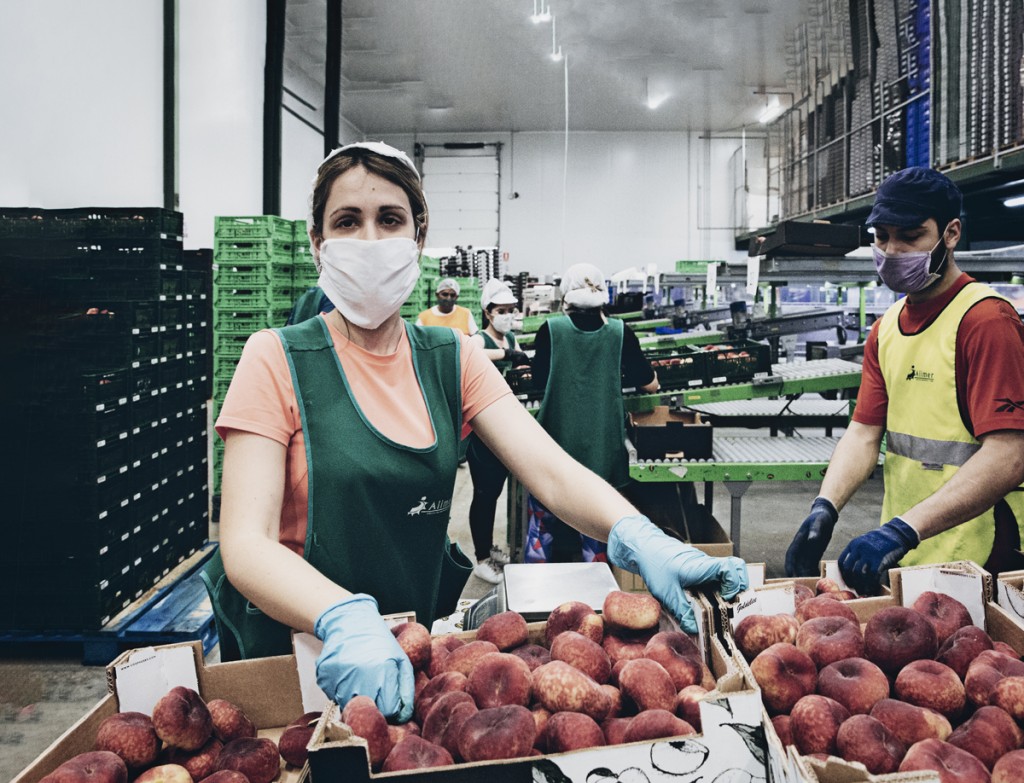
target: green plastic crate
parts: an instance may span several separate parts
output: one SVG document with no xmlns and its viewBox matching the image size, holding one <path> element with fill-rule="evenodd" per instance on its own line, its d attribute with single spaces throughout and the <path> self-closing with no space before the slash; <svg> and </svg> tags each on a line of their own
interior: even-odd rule
<svg viewBox="0 0 1024 783">
<path fill-rule="evenodd" d="M 279 262 L 290 263 L 293 256 L 293 243 L 271 239 L 262 239 L 244 243 L 215 240 L 214 247 L 214 262 L 221 265 L 234 265 Z"/>
<path fill-rule="evenodd" d="M 257 287 L 237 288 L 223 287 L 215 285 L 214 290 L 214 309 L 233 309 L 242 310 L 265 309 L 270 303 L 268 287 Z"/>
<path fill-rule="evenodd" d="M 215 216 L 215 239 L 236 242 L 249 242 L 255 240 L 272 239 L 287 243 L 292 243 L 294 236 L 294 230 L 293 221 L 271 215 L 260 216 Z"/>
<path fill-rule="evenodd" d="M 706 273 L 708 265 L 722 263 L 722 260 L 677 260 L 675 264 L 675 272 L 681 274 L 702 274 Z"/>
<path fill-rule="evenodd" d="M 214 284 L 224 287 L 241 288 L 252 286 L 263 286 L 279 280 L 291 280 L 292 274 L 292 266 L 290 262 L 276 259 L 267 264 L 241 265 L 234 266 L 220 265 L 214 271 Z"/>
</svg>

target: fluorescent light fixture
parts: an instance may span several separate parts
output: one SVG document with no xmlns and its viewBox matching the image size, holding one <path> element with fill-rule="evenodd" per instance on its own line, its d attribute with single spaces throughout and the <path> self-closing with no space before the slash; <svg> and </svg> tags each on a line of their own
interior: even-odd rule
<svg viewBox="0 0 1024 783">
<path fill-rule="evenodd" d="M 558 46 L 557 50 L 551 53 L 550 57 L 552 61 L 557 62 L 561 61 L 563 58 L 562 50 L 560 46 Z"/>
<path fill-rule="evenodd" d="M 1015 207 L 1024 206 L 1024 195 L 1018 196 L 1004 199 L 1003 204 L 1006 207 L 1011 208 Z"/>
<path fill-rule="evenodd" d="M 670 97 L 668 92 L 660 91 L 652 91 L 649 82 L 649 77 L 644 76 L 644 96 L 643 103 L 651 110 L 655 110 L 661 105 Z"/>
<path fill-rule="evenodd" d="M 771 95 L 766 103 L 765 107 L 759 115 L 757 119 L 760 124 L 766 124 L 778 117 L 782 113 L 782 109 L 778 95 Z"/>
<path fill-rule="evenodd" d="M 551 60 L 557 62 L 561 61 L 563 57 L 560 45 L 556 45 L 556 19 L 551 16 L 552 30 L 552 43 Z"/>
<path fill-rule="evenodd" d="M 544 0 L 534 0 L 533 7 L 533 13 L 529 18 L 534 24 L 538 24 L 542 22 L 550 21 L 551 17 L 550 4 L 546 8 Z"/>
</svg>

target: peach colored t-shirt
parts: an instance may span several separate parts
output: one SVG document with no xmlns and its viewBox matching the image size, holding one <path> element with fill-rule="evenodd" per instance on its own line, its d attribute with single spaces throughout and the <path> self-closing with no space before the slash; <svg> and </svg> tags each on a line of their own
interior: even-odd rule
<svg viewBox="0 0 1024 783">
<path fill-rule="evenodd" d="M 238 430 L 262 435 L 286 446 L 286 479 L 279 535 L 279 541 L 301 555 L 306 533 L 308 493 L 304 434 L 301 427 L 301 417 L 284 349 L 279 338 L 269 329 L 252 334 L 247 342 L 215 425 L 222 439 L 229 430 Z M 404 329 L 395 353 L 383 356 L 368 352 L 349 340 L 327 320 L 328 326 L 343 369 L 357 401 L 367 419 L 384 435 L 397 443 L 418 448 L 431 446 L 434 437 L 426 407 L 412 365 L 411 347 Z M 468 423 L 485 408 L 511 391 L 493 364 L 468 337 L 460 334 L 464 436 L 469 430 Z"/>
</svg>

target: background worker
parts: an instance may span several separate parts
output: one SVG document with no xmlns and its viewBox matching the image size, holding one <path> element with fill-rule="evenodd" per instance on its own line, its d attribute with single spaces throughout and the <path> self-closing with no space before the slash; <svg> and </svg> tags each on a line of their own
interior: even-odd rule
<svg viewBox="0 0 1024 783">
<path fill-rule="evenodd" d="M 310 201 L 309 235 L 321 286 L 337 309 L 292 326 L 255 333 L 247 342 L 215 426 L 225 443 L 219 549 L 203 571 L 221 632 L 222 657 L 256 657 L 290 652 L 292 629 L 316 634 L 324 645 L 316 663 L 317 683 L 338 705 L 365 694 L 387 715 L 406 722 L 413 712 L 414 680 L 412 665 L 379 613 L 413 610 L 428 626 L 437 615 L 449 560 L 446 536 L 460 437 L 467 426 L 560 517 L 595 539 L 609 541 L 609 561 L 644 578 L 653 594 L 693 633 L 697 627 L 683 587 L 715 579 L 730 597 L 748 586 L 745 564 L 737 558 L 712 558 L 666 536 L 609 486 L 565 454 L 521 406 L 490 361 L 466 337 L 451 329 L 414 327 L 402 321 L 399 310 L 419 279 L 419 259 L 428 229 L 428 210 L 417 170 L 405 154 L 383 143 L 362 142 L 337 149 L 319 166 Z"/>
<path fill-rule="evenodd" d="M 467 452 L 467 458 L 473 485 L 473 495 L 469 512 L 469 522 L 477 564 L 473 571 L 474 575 L 492 584 L 498 584 L 503 578 L 502 568 L 509 562 L 508 554 L 492 542 L 496 505 L 509 471 L 475 434 L 470 434 Z M 529 358 L 520 349 L 511 327 L 518 308 L 518 300 L 506 284 L 495 278 L 484 283 L 481 294 L 481 304 L 485 326 L 473 336 L 471 341 L 480 346 L 483 352 L 503 375 L 511 368 L 529 367 Z"/>
<path fill-rule="evenodd" d="M 1014 308 L 991 289 L 959 270 L 952 253 L 961 237 L 961 193 L 950 179 L 932 169 L 913 167 L 893 174 L 880 185 L 867 223 L 875 229 L 874 259 L 881 279 L 894 293 L 905 294 L 874 324 L 865 345 L 862 380 L 852 421 L 834 451 L 819 493 L 786 554 L 786 571 L 789 576 L 816 575 L 841 509 L 875 469 L 883 434 L 886 438 L 882 526 L 849 542 L 838 560 L 844 580 L 859 593 L 877 592 L 883 575 L 892 567 L 970 559 L 994 573 L 1024 566 L 1020 550 L 1024 514 L 1024 407 L 1024 328 Z"/>
<path fill-rule="evenodd" d="M 445 278 L 440 280 L 436 288 L 437 301 L 436 305 L 421 312 L 417 319 L 416 324 L 422 326 L 445 326 L 457 329 L 468 337 L 477 333 L 478 329 L 472 314 L 470 310 L 457 304 L 460 293 L 460 287 L 457 281 L 452 278 Z"/>
<path fill-rule="evenodd" d="M 636 388 L 649 393 L 659 389 L 658 377 L 643 354 L 635 334 L 618 319 L 609 319 L 602 310 L 609 300 L 603 272 L 591 264 L 577 264 L 567 269 L 560 284 L 564 314 L 546 320 L 537 332 L 532 370 L 533 382 L 545 395 L 536 419 L 561 447 L 618 490 L 629 483 L 622 388 Z M 531 493 L 528 499 L 527 542 L 525 556 L 527 562 L 604 560 L 605 545 L 571 529 Z"/>
</svg>

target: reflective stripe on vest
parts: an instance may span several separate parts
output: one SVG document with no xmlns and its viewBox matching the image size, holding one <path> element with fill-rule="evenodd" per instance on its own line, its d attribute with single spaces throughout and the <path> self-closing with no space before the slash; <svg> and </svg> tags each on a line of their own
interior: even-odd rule
<svg viewBox="0 0 1024 783">
<path fill-rule="evenodd" d="M 960 467 L 980 449 L 980 444 L 935 440 L 897 432 L 889 431 L 886 440 L 888 454 L 895 454 L 920 462 L 925 469 L 933 469 L 948 465 Z"/>
</svg>

